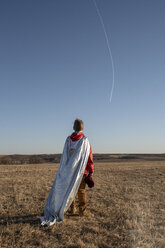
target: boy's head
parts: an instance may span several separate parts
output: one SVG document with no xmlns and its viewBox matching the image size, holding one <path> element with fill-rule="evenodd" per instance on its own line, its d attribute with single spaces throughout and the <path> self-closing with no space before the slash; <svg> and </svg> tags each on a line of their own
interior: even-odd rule
<svg viewBox="0 0 165 248">
<path fill-rule="evenodd" d="M 74 122 L 73 128 L 75 132 L 79 132 L 83 130 L 84 128 L 84 126 L 83 121 L 77 118 L 76 118 Z"/>
</svg>

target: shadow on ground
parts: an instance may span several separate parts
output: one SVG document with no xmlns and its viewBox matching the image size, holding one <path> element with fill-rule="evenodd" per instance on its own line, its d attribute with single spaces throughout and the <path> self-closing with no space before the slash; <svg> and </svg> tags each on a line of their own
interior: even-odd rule
<svg viewBox="0 0 165 248">
<path fill-rule="evenodd" d="M 3 226 L 13 224 L 24 223 L 22 224 L 29 223 L 32 225 L 36 225 L 37 223 L 37 226 L 40 222 L 40 219 L 39 219 L 43 214 L 40 215 L 36 214 L 32 214 L 30 215 L 19 216 L 7 217 L 0 217 L 0 226 Z"/>
</svg>

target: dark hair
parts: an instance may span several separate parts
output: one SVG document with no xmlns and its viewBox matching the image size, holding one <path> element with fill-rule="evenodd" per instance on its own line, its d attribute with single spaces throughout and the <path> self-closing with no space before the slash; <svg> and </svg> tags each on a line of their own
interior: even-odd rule
<svg viewBox="0 0 165 248">
<path fill-rule="evenodd" d="M 83 130 L 84 126 L 83 121 L 77 118 L 76 118 L 74 122 L 73 129 L 78 132 L 82 130 Z"/>
</svg>

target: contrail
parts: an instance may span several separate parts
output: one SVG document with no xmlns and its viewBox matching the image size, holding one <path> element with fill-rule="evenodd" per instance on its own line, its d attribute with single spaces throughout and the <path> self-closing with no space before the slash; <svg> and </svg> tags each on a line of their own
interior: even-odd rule
<svg viewBox="0 0 165 248">
<path fill-rule="evenodd" d="M 107 34 L 103 20 L 103 19 L 100 12 L 96 2 L 97 1 L 93 0 L 94 5 L 96 9 L 96 11 L 100 20 L 102 26 L 106 41 L 110 57 L 111 61 L 112 69 L 112 86 L 110 94 L 110 101 L 111 103 L 113 93 L 114 85 L 114 81 L 115 83 L 114 78 L 114 65 L 113 58 L 111 50 L 110 45 Z"/>
</svg>

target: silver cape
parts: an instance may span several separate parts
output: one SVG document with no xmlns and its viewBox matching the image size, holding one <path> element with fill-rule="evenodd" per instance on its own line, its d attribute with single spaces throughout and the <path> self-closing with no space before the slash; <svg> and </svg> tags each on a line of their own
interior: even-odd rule
<svg viewBox="0 0 165 248">
<path fill-rule="evenodd" d="M 90 146 L 89 141 L 87 137 L 83 136 L 77 141 L 72 141 L 69 135 L 65 142 L 65 143 L 60 163 L 58 170 L 51 189 L 48 197 L 46 203 L 44 210 L 44 217 L 41 217 L 41 225 L 51 225 L 50 223 L 60 222 L 63 221 L 65 211 L 67 211 L 76 195 L 84 173 L 88 159 L 90 150 Z"/>
</svg>

